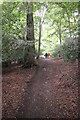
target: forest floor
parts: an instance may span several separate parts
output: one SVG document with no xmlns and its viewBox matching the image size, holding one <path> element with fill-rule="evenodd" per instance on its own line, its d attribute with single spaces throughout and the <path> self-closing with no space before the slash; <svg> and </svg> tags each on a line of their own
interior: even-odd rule
<svg viewBox="0 0 80 120">
<path fill-rule="evenodd" d="M 2 78 L 3 76 L 2 85 L 2 103 L 3 117 L 8 118 L 53 118 L 78 118 L 78 64 L 77 60 L 75 63 L 66 63 L 62 61 L 64 60 L 56 58 L 58 59 L 41 59 L 37 60 L 37 66 L 35 66 L 31 68 L 24 69 L 19 65 L 13 65 L 9 68 L 3 69 L 3 73 Z"/>
</svg>

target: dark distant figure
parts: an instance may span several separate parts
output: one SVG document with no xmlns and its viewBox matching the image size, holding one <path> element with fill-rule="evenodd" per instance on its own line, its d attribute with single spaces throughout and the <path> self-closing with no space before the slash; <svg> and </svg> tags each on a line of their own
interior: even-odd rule
<svg viewBox="0 0 80 120">
<path fill-rule="evenodd" d="M 45 56 L 46 59 L 48 56 L 47 52 L 44 56 Z"/>
</svg>

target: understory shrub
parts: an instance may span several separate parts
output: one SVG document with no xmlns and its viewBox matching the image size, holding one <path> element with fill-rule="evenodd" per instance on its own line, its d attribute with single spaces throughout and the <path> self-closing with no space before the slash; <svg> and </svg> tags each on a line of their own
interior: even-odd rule
<svg viewBox="0 0 80 120">
<path fill-rule="evenodd" d="M 17 61 L 18 62 L 23 61 L 24 54 L 24 50 L 26 46 L 25 44 L 26 42 L 22 40 L 14 40 L 10 42 L 9 42 L 6 46 L 4 41 L 2 44 L 2 63 L 5 67 L 5 63 L 7 63 L 10 62 L 8 63 L 15 61 L 13 62 Z M 6 41 L 6 40 L 5 39 L 5 41 Z M 8 65 L 7 64 L 7 66 L 8 66 Z"/>
<path fill-rule="evenodd" d="M 31 61 L 30 62 L 32 61 L 31 55 L 32 57 L 33 55 L 28 53 L 27 46 L 27 41 L 21 40 L 14 40 L 10 42 L 9 43 L 6 47 L 5 42 L 3 42 L 2 46 L 3 44 L 2 51 L 2 62 L 3 66 L 8 67 L 8 65 L 12 62 L 23 63 L 23 65 L 25 61 L 25 65 L 27 61 Z M 36 53 L 33 53 L 33 50 L 32 53 L 34 54 Z"/>
<path fill-rule="evenodd" d="M 54 49 L 54 54 L 53 52 L 54 57 L 59 56 L 60 56 L 65 60 L 63 61 L 67 61 L 74 62 L 78 57 L 78 38 L 73 39 L 75 38 L 66 38 L 62 44 L 60 45 L 56 45 Z"/>
</svg>

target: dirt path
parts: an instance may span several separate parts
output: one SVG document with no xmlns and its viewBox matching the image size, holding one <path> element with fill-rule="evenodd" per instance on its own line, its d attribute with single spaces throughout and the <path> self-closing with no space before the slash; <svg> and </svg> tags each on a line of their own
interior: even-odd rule
<svg viewBox="0 0 80 120">
<path fill-rule="evenodd" d="M 25 97 L 23 103 L 20 107 L 18 112 L 17 115 L 18 118 L 59 118 L 64 118 L 68 117 L 73 118 L 73 117 L 77 118 L 78 116 L 78 107 L 77 103 L 78 95 L 77 83 L 77 79 L 75 78 L 75 74 L 77 74 L 73 71 L 71 70 L 75 68 L 75 64 L 74 67 L 70 68 L 69 69 L 69 64 L 67 67 L 67 64 L 63 63 L 62 59 L 58 60 L 58 62 L 57 62 L 53 60 L 46 59 L 45 61 L 44 59 L 39 61 L 39 66 L 37 69 L 36 75 L 32 78 L 28 84 L 27 88 L 25 92 Z M 67 68 L 67 72 L 66 70 Z"/>
</svg>

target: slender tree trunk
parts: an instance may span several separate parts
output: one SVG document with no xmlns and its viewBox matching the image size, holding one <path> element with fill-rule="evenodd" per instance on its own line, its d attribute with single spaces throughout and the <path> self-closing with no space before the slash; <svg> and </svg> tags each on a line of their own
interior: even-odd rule
<svg viewBox="0 0 80 120">
<path fill-rule="evenodd" d="M 71 38 L 71 32 L 70 23 L 70 19 L 69 14 L 67 9 L 66 8 L 66 12 L 68 20 L 69 32 Z"/>
<path fill-rule="evenodd" d="M 41 19 L 40 17 L 39 28 L 39 41 L 38 54 L 37 59 L 38 59 L 40 55 L 40 51 L 41 41 L 41 29 L 42 27 L 41 23 Z"/>
<path fill-rule="evenodd" d="M 70 36 L 71 38 L 71 33 L 70 22 L 70 17 L 68 20 L 69 26 L 69 30 Z"/>
<path fill-rule="evenodd" d="M 48 7 L 47 4 L 44 9 L 42 17 L 40 18 L 39 27 L 39 41 L 38 54 L 37 59 L 38 59 L 40 55 L 40 51 L 41 41 L 41 30 L 44 19 L 45 14 Z"/>
<path fill-rule="evenodd" d="M 59 35 L 60 45 L 62 43 L 61 36 L 61 25 L 59 28 Z"/>
<path fill-rule="evenodd" d="M 27 46 L 25 50 L 24 59 L 24 67 L 29 67 L 33 65 L 34 65 L 34 63 L 35 59 L 34 61 L 35 55 L 35 47 L 34 34 L 34 28 L 33 15 L 33 3 L 29 2 L 27 4 L 27 34 L 26 38 L 27 42 Z"/>
<path fill-rule="evenodd" d="M 80 3 L 79 1 L 78 8 L 78 12 L 79 16 L 78 21 L 78 56 L 79 68 L 80 70 Z"/>
<path fill-rule="evenodd" d="M 76 23 L 76 19 L 74 15 L 74 12 L 73 12 L 74 24 Z"/>
<path fill-rule="evenodd" d="M 68 21 L 69 29 L 70 38 L 71 37 L 71 33 L 70 22 L 70 18 L 67 12 Z"/>
<path fill-rule="evenodd" d="M 58 30 L 59 34 L 58 32 L 59 35 L 59 39 L 61 45 L 62 42 L 61 33 L 61 19 L 60 22 L 60 26 L 58 22 L 57 21 Z"/>
<path fill-rule="evenodd" d="M 75 35 L 76 27 L 76 19 L 73 11 L 74 24 L 74 29 L 73 27 L 74 33 L 73 37 L 76 38 L 76 33 Z"/>
</svg>

